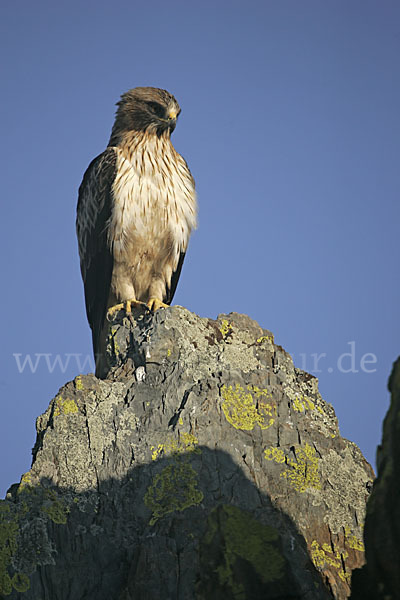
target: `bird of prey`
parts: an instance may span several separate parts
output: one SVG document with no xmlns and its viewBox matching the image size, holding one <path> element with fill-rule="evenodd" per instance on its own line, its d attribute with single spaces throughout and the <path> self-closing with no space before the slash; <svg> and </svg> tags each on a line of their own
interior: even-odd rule
<svg viewBox="0 0 400 600">
<path fill-rule="evenodd" d="M 84 285 L 87 317 L 91 328 L 97 375 L 101 376 L 105 339 L 107 331 L 107 317 L 123 307 L 129 314 L 132 305 L 146 305 L 151 311 L 169 305 L 173 299 L 192 229 L 196 227 L 196 201 L 194 180 L 184 159 L 173 147 L 170 138 L 181 110 L 174 96 L 165 90 L 149 87 L 137 87 L 123 94 L 118 104 L 116 116 L 107 148 L 91 162 L 84 175 L 79 191 L 76 222 L 81 272 Z"/>
</svg>

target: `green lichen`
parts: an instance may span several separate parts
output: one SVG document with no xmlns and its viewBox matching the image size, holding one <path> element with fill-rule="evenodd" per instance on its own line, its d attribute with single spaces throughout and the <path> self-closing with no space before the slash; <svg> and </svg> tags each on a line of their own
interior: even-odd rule
<svg viewBox="0 0 400 600">
<path fill-rule="evenodd" d="M 2 567 L 1 569 L 0 567 L 0 593 L 6 595 L 10 595 L 12 591 L 12 582 L 10 577 L 7 571 L 3 571 Z M 0 557 L 0 561 L 1 559 L 3 557 Z"/>
<path fill-rule="evenodd" d="M 203 494 L 198 488 L 198 477 L 196 472 L 190 464 L 178 459 L 163 469 L 161 473 L 156 475 L 152 483 L 149 487 L 144 498 L 145 505 L 152 511 L 152 516 L 150 521 L 150 525 L 154 525 L 159 519 L 175 511 L 182 511 L 192 506 L 198 505 L 203 499 Z"/>
<path fill-rule="evenodd" d="M 221 390 L 221 394 L 223 399 L 222 409 L 227 420 L 232 425 L 237 429 L 247 430 L 251 430 L 258 424 L 261 429 L 268 429 L 275 422 L 276 406 L 271 395 L 266 388 L 261 390 L 257 387 L 248 385 L 246 391 L 240 384 L 236 384 L 235 388 L 224 385 Z"/>
<path fill-rule="evenodd" d="M 30 587 L 30 582 L 28 574 L 21 572 L 10 572 L 14 560 L 19 561 L 20 554 L 25 549 L 19 546 L 19 531 L 26 527 L 27 523 L 32 523 L 39 517 L 42 522 L 44 514 L 55 523 L 66 524 L 69 509 L 54 490 L 32 485 L 31 475 L 28 471 L 22 477 L 19 492 L 30 493 L 20 495 L 18 504 L 12 504 L 6 501 L 0 501 L 0 596 L 7 596 L 14 590 L 20 593 L 26 592 Z M 40 553 L 40 547 L 37 552 Z"/>
<path fill-rule="evenodd" d="M 13 588 L 17 591 L 22 593 L 27 591 L 30 587 L 30 580 L 28 576 L 22 573 L 15 573 L 11 581 Z"/>
<path fill-rule="evenodd" d="M 145 505 L 152 510 L 151 525 L 155 524 L 158 519 L 174 511 L 182 511 L 189 507 L 201 503 L 204 494 L 198 489 L 198 477 L 196 472 L 188 462 L 193 453 L 200 454 L 201 450 L 197 448 L 198 440 L 193 434 L 184 432 L 180 434 L 178 438 L 171 438 L 165 442 L 151 447 L 153 462 L 162 456 L 172 458 L 172 463 L 163 469 L 161 473 L 156 475 L 152 483 L 148 488 L 144 498 Z"/>
<path fill-rule="evenodd" d="M 19 528 L 19 519 L 20 515 L 17 513 L 12 514 L 9 505 L 6 501 L 0 501 L 0 594 L 7 595 L 11 594 L 13 588 L 20 592 L 24 592 L 28 590 L 30 586 L 30 582 L 28 576 L 22 573 L 15 573 L 12 578 L 9 573 L 12 558 L 17 549 L 17 539 Z M 22 513 L 25 513 L 25 507 L 22 505 Z"/>
<path fill-rule="evenodd" d="M 303 446 L 296 446 L 296 460 L 290 459 L 287 460 L 288 468 L 280 475 L 286 479 L 297 492 L 304 493 L 308 488 L 321 489 L 321 485 L 318 466 L 318 458 L 316 454 L 315 449 L 307 443 Z"/>
<path fill-rule="evenodd" d="M 66 506 L 62 501 L 58 500 L 54 500 L 51 504 L 45 504 L 42 509 L 49 517 L 54 523 L 59 524 L 66 524 L 67 520 L 67 514 L 68 510 Z"/>
<path fill-rule="evenodd" d="M 62 396 L 58 396 L 55 401 L 54 417 L 58 417 L 62 414 L 67 415 L 74 414 L 78 412 L 78 407 L 76 403 L 73 399 L 65 399 L 64 400 Z"/>
<path fill-rule="evenodd" d="M 43 493 L 45 497 L 45 502 L 42 506 L 42 511 L 45 512 L 52 521 L 57 524 L 66 524 L 67 520 L 67 515 L 70 510 L 68 506 L 60 499 L 55 491 L 50 489 L 46 489 Z"/>
<path fill-rule="evenodd" d="M 207 570 L 216 573 L 221 590 L 227 587 L 231 589 L 233 596 L 239 600 L 247 598 L 245 587 L 241 580 L 242 567 L 238 569 L 238 564 L 245 562 L 250 564 L 256 575 L 263 584 L 281 579 L 285 572 L 285 560 L 279 548 L 279 535 L 275 528 L 262 524 L 253 518 L 251 514 L 232 505 L 222 505 L 213 510 L 209 515 L 207 532 L 202 543 L 204 550 L 203 555 Z M 220 558 L 218 564 L 207 564 L 212 556 Z"/>
</svg>

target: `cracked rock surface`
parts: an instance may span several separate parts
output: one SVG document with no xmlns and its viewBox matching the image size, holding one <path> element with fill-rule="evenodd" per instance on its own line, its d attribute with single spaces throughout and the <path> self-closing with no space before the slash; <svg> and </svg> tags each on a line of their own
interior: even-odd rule
<svg viewBox="0 0 400 600">
<path fill-rule="evenodd" d="M 155 600 L 346 599 L 350 594 L 351 571 L 364 563 L 362 532 L 366 503 L 374 473 L 356 445 L 341 437 L 333 408 L 320 397 L 316 378 L 294 367 L 291 356 L 274 343 L 273 335 L 248 317 L 234 313 L 213 320 L 196 316 L 180 306 L 151 313 L 138 313 L 130 320 L 121 313 L 110 327 L 107 350 L 108 374 L 103 381 L 91 374 L 78 376 L 61 389 L 38 420 L 32 467 L 0 502 L 0 598 L 35 600 Z"/>
</svg>

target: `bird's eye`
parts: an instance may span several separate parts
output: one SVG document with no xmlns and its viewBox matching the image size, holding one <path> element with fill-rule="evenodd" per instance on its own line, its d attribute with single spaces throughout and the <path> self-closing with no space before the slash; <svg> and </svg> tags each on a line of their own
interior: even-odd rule
<svg viewBox="0 0 400 600">
<path fill-rule="evenodd" d="M 156 102 L 148 102 L 148 105 L 152 111 L 156 116 L 160 118 L 164 118 L 165 116 L 165 111 L 164 107 Z"/>
</svg>

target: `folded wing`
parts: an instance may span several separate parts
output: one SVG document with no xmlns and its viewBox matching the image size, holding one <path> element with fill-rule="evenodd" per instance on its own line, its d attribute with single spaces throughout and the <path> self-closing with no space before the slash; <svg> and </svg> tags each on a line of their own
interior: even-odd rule
<svg viewBox="0 0 400 600">
<path fill-rule="evenodd" d="M 115 149 L 110 147 L 92 161 L 85 173 L 79 189 L 76 224 L 79 250 L 81 271 L 84 284 L 87 317 L 92 331 L 93 347 L 95 357 L 98 352 L 100 335 L 105 319 L 110 290 L 113 265 L 113 249 L 107 234 L 113 204 L 112 187 L 116 174 L 117 155 Z"/>
</svg>

